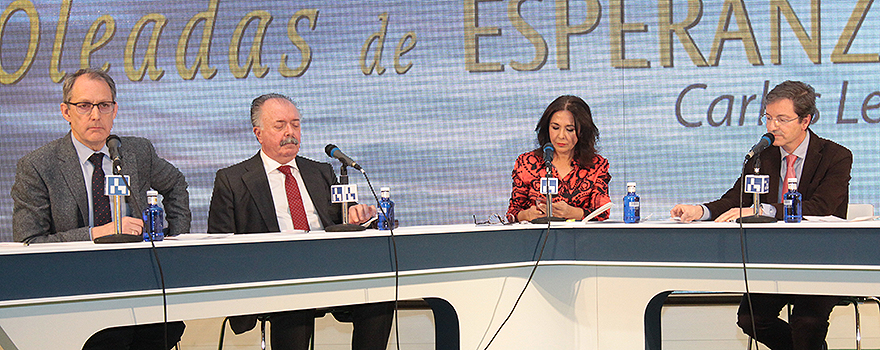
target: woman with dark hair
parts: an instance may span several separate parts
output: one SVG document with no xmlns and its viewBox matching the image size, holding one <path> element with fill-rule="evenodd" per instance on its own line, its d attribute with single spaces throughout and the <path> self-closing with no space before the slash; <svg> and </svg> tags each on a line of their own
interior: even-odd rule
<svg viewBox="0 0 880 350">
<path fill-rule="evenodd" d="M 536 127 L 538 149 L 519 155 L 512 173 L 513 185 L 507 216 L 509 221 L 527 221 L 546 216 L 547 210 L 546 196 L 540 193 L 540 178 L 547 176 L 541 145 L 551 143 L 555 150 L 552 172 L 549 176 L 559 179 L 559 190 L 552 203 L 552 216 L 566 219 L 582 219 L 592 211 L 609 202 L 608 185 L 611 177 L 608 171 L 609 165 L 607 160 L 596 153 L 595 145 L 598 138 L 599 132 L 592 119 L 590 108 L 581 98 L 574 96 L 560 96 L 547 107 Z M 610 214 L 606 211 L 595 218 L 599 220 L 606 220 Z"/>
</svg>

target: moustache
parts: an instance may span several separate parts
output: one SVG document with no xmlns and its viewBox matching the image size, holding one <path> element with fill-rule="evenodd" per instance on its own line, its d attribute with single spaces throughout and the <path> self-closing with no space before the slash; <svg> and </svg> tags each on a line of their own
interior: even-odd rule
<svg viewBox="0 0 880 350">
<path fill-rule="evenodd" d="M 295 138 L 291 136 L 292 137 L 288 137 L 281 140 L 280 145 L 280 146 L 284 146 L 289 144 L 298 145 L 299 145 L 299 141 Z"/>
</svg>

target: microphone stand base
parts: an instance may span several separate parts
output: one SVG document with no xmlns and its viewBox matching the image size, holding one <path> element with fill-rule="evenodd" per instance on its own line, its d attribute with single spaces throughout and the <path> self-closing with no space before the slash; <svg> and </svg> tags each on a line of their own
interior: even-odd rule
<svg viewBox="0 0 880 350">
<path fill-rule="evenodd" d="M 108 235 L 96 238 L 93 242 L 97 244 L 116 243 L 122 243 L 143 242 L 143 236 L 139 235 L 117 234 Z"/>
<path fill-rule="evenodd" d="M 530 222 L 534 224 L 546 224 L 549 222 L 547 221 L 554 222 L 562 222 L 566 221 L 566 219 L 557 217 L 549 217 L 551 218 L 545 217 L 541 217 L 531 220 Z"/>
<path fill-rule="evenodd" d="M 757 215 L 751 215 L 753 216 L 748 216 L 737 219 L 735 222 L 740 223 L 776 223 L 778 220 L 773 217 Z"/>
<path fill-rule="evenodd" d="M 366 227 L 360 225 L 354 224 L 338 224 L 330 226 L 325 228 L 325 232 L 349 232 L 362 231 L 366 230 Z"/>
</svg>

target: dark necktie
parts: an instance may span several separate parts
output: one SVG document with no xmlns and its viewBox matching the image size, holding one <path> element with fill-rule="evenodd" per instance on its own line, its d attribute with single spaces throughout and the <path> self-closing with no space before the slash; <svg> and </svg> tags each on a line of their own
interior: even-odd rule
<svg viewBox="0 0 880 350">
<path fill-rule="evenodd" d="M 93 164 L 94 168 L 92 175 L 92 201 L 94 217 L 94 227 L 101 226 L 111 222 L 111 214 L 110 210 L 109 197 L 104 194 L 105 180 L 105 174 L 102 167 L 104 153 L 99 152 L 89 156 L 89 161 Z"/>
<path fill-rule="evenodd" d="M 301 194 L 299 190 L 297 181 L 291 172 L 291 166 L 285 165 L 277 169 L 285 175 L 285 186 L 289 209 L 293 223 L 294 229 L 298 230 L 309 231 L 309 226 L 305 211 Z"/>
</svg>

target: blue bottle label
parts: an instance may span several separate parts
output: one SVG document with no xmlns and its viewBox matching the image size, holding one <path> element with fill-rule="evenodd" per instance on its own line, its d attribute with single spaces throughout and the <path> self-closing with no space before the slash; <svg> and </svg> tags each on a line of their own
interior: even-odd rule
<svg viewBox="0 0 880 350">
<path fill-rule="evenodd" d="M 382 198 L 379 203 L 380 207 L 378 214 L 377 228 L 380 230 L 388 230 L 393 227 L 394 223 L 394 203 L 390 199 Z"/>
<path fill-rule="evenodd" d="M 144 210 L 143 217 L 144 222 L 143 235 L 144 241 L 162 241 L 164 238 L 164 211 L 158 205 L 151 205 L 146 209 Z"/>
<path fill-rule="evenodd" d="M 636 223 L 640 221 L 640 198 L 636 195 L 631 193 L 623 198 L 624 203 L 623 214 L 625 223 Z"/>
</svg>

